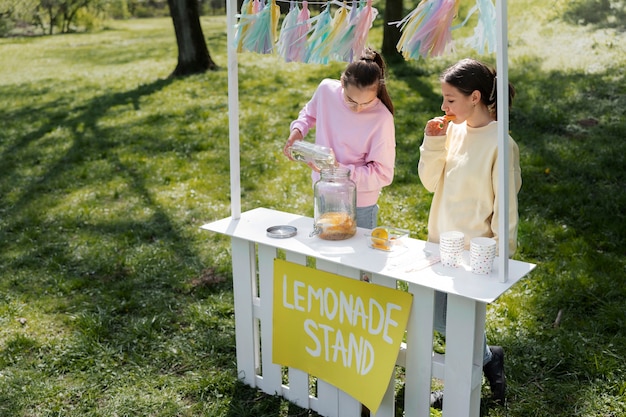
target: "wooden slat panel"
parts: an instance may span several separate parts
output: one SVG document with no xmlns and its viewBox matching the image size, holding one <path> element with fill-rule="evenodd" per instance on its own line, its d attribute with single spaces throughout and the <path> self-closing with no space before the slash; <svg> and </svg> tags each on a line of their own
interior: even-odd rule
<svg viewBox="0 0 626 417">
<path fill-rule="evenodd" d="M 357 400 L 335 387 L 322 380 L 318 379 L 318 397 L 320 401 L 320 409 L 319 413 L 327 417 L 360 417 L 361 405 Z M 347 266 L 318 259 L 316 262 L 317 269 L 337 274 L 354 279 L 360 279 L 360 270 Z"/>
<path fill-rule="evenodd" d="M 235 314 L 235 326 L 237 369 L 239 378 L 245 383 L 251 386 L 256 387 L 256 372 L 258 365 L 254 359 L 258 357 L 254 347 L 258 345 L 255 341 L 255 335 L 253 311 L 253 286 L 255 281 L 256 269 L 254 243 L 233 237 L 231 242 L 233 265 L 233 287 Z"/>
<path fill-rule="evenodd" d="M 371 414 L 372 417 L 395 417 L 395 376 L 396 378 L 395 366 L 390 379 L 390 381 L 379 408 L 375 414 Z"/>
<path fill-rule="evenodd" d="M 362 407 L 361 403 L 348 394 L 341 390 L 337 390 L 338 394 L 338 408 L 339 416 L 354 417 L 360 416 Z"/>
<path fill-rule="evenodd" d="M 467 298 L 448 294 L 448 305 L 446 331 L 446 359 L 444 393 L 444 397 L 455 398 L 455 401 L 444 401 L 442 413 L 443 417 L 468 417 L 478 415 L 480 406 L 480 386 L 473 388 L 474 374 L 482 369 L 484 317 L 484 313 L 480 313 L 475 301 Z"/>
<path fill-rule="evenodd" d="M 263 382 L 261 388 L 264 392 L 273 395 L 282 392 L 282 371 L 281 366 L 274 363 L 272 359 L 273 345 L 273 324 L 272 320 L 273 314 L 273 289 L 274 259 L 276 256 L 276 248 L 259 244 L 258 249 L 259 277 L 260 304 L 261 336 L 261 355 Z"/>
<path fill-rule="evenodd" d="M 294 368 L 289 368 L 288 373 L 288 384 L 289 388 L 287 396 L 287 399 L 293 403 L 303 408 L 310 409 L 309 374 L 301 370 Z M 286 260 L 295 263 L 302 265 L 306 265 L 306 256 L 288 251 L 286 254 Z"/>
<path fill-rule="evenodd" d="M 339 407 L 338 403 L 339 389 L 328 383 L 318 378 L 317 383 L 317 388 L 318 408 L 317 412 L 324 417 L 344 417 L 339 414 Z"/>
<path fill-rule="evenodd" d="M 373 417 L 395 417 L 395 366 L 393 372 L 392 372 L 388 386 L 379 408 L 375 414 L 372 414 Z M 371 283 L 389 288 L 396 289 L 397 285 L 397 280 L 378 274 L 371 274 Z"/>
<path fill-rule="evenodd" d="M 409 283 L 409 290 L 414 296 L 412 307 L 407 327 L 406 343 L 407 347 L 406 355 L 405 398 L 405 417 L 430 417 L 429 403 L 431 388 L 432 358 L 434 303 L 434 290 Z"/>
</svg>

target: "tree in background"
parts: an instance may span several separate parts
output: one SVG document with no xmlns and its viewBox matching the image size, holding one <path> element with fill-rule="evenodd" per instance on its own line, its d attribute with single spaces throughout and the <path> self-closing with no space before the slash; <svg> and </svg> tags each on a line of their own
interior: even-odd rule
<svg viewBox="0 0 626 417">
<path fill-rule="evenodd" d="M 8 34 L 18 23 L 25 21 L 29 21 L 32 19 L 32 15 L 40 0 L 0 0 L 0 37 Z"/>
<path fill-rule="evenodd" d="M 170 11 L 174 26 L 178 49 L 178 63 L 174 71 L 171 76 L 175 77 L 180 76 L 184 76 L 216 69 L 217 67 L 210 56 L 205 40 L 200 22 L 199 13 L 198 9 L 199 5 L 197 0 L 168 0 Z"/>
<path fill-rule="evenodd" d="M 392 61 L 399 59 L 403 59 L 401 54 L 397 49 L 397 44 L 400 39 L 401 35 L 400 29 L 395 25 L 389 25 L 388 23 L 402 20 L 405 15 L 403 0 L 386 0 L 383 18 L 383 38 L 381 52 L 387 60 Z"/>
<path fill-rule="evenodd" d="M 83 30 L 87 31 L 96 28 L 101 18 L 106 16 L 108 7 L 115 1 L 127 1 L 125 0 L 0 0 L 0 36 L 8 36 L 15 29 L 14 35 L 33 35 L 38 28 L 42 34 L 52 35 L 56 31 L 62 33 Z"/>
<path fill-rule="evenodd" d="M 62 34 L 70 32 L 71 24 L 75 21 L 78 11 L 87 7 L 95 1 L 91 0 L 40 0 L 39 4 L 36 9 L 36 13 L 35 18 L 39 25 L 43 30 L 48 27 L 48 34 L 52 35 L 55 26 L 59 28 Z"/>
</svg>

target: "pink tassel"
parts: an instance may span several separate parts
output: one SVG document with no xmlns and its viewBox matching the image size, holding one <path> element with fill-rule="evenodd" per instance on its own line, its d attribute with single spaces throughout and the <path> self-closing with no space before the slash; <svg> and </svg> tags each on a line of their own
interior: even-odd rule
<svg viewBox="0 0 626 417">
<path fill-rule="evenodd" d="M 372 6 L 372 0 L 367 0 L 366 6 L 358 13 L 357 22 L 355 28 L 354 39 L 352 51 L 354 57 L 360 57 L 362 54 L 366 44 L 368 35 L 378 12 Z"/>
<path fill-rule="evenodd" d="M 303 7 L 302 11 L 298 8 L 297 4 L 292 8 L 284 19 L 277 47 L 278 53 L 284 58 L 286 62 L 303 62 L 306 54 L 307 38 L 311 26 L 310 21 L 310 12 L 308 8 L 308 3 L 306 0 L 302 2 Z"/>
<path fill-rule="evenodd" d="M 308 2 L 305 0 L 302 3 L 302 9 L 299 14 L 297 21 L 298 25 L 296 30 L 297 34 L 297 37 L 294 43 L 291 47 L 291 54 L 294 61 L 303 62 L 306 56 L 306 52 L 307 36 L 311 29 L 310 16 L 310 12 L 308 8 Z"/>
<path fill-rule="evenodd" d="M 295 42 L 298 35 L 296 31 L 298 16 L 300 12 L 296 3 L 292 7 L 284 19 L 282 24 L 278 42 L 276 48 L 278 54 L 284 58 L 287 63 L 293 60 L 290 54 L 292 44 Z"/>
</svg>

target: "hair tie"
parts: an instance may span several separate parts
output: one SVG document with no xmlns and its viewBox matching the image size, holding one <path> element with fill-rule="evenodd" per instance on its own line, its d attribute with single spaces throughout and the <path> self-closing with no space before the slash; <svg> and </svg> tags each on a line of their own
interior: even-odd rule
<svg viewBox="0 0 626 417">
<path fill-rule="evenodd" d="M 369 48 L 365 48 L 360 58 L 360 60 L 366 61 L 370 61 L 370 62 L 375 60 L 375 53 Z"/>
</svg>

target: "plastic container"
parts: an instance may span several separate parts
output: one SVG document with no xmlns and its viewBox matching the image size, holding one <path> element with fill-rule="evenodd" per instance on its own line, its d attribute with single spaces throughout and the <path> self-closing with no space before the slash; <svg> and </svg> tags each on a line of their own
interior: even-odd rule
<svg viewBox="0 0 626 417">
<path fill-rule="evenodd" d="M 371 248 L 385 251 L 392 251 L 397 245 L 401 244 L 401 239 L 409 235 L 409 230 L 399 228 L 392 226 L 384 226 L 379 226 L 375 228 L 369 233 L 365 235 L 370 238 L 369 245 Z"/>
<path fill-rule="evenodd" d="M 334 154 L 330 148 L 318 145 L 301 140 L 298 140 L 289 148 L 291 156 L 294 160 L 306 163 L 312 163 L 320 170 L 325 169 L 334 168 L 336 162 Z"/>
<path fill-rule="evenodd" d="M 320 179 L 314 184 L 314 229 L 311 234 L 326 240 L 343 240 L 354 236 L 356 232 L 356 185 L 350 178 L 350 170 L 345 168 L 322 169 Z"/>
</svg>

